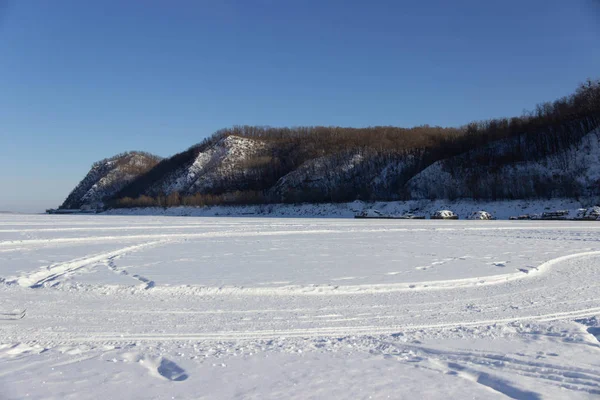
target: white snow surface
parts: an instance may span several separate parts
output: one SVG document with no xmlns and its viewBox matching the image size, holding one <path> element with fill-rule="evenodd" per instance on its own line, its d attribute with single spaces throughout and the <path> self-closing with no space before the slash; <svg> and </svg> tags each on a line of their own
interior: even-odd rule
<svg viewBox="0 0 600 400">
<path fill-rule="evenodd" d="M 466 219 L 475 212 L 482 211 L 489 212 L 494 218 L 507 220 L 512 216 L 517 216 L 527 214 L 541 214 L 546 211 L 569 210 L 568 218 L 575 218 L 581 208 L 590 208 L 600 204 L 600 198 L 567 199 L 556 198 L 547 200 L 521 200 L 477 201 L 469 199 L 449 200 L 421 200 L 378 202 L 367 202 L 357 201 L 346 203 L 323 203 L 242 205 L 236 206 L 232 205 L 196 207 L 149 208 L 115 209 L 108 210 L 103 214 L 110 215 L 186 216 L 240 216 L 275 217 L 351 218 L 365 210 L 377 210 L 383 214 L 400 216 L 409 213 L 428 217 L 438 210 L 449 210 L 458 215 L 460 219 Z"/>
<path fill-rule="evenodd" d="M 0 398 L 5 399 L 85 399 L 108 398 L 157 399 L 213 399 L 350 398 L 591 399 L 600 396 L 600 282 L 597 277 L 600 260 L 600 223 L 565 221 L 481 221 L 252 218 L 79 215 L 0 215 Z"/>
</svg>

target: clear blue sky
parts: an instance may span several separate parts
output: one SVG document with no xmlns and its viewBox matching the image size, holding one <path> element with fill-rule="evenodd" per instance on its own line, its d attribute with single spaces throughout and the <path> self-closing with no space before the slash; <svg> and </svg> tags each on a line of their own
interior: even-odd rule
<svg viewBox="0 0 600 400">
<path fill-rule="evenodd" d="M 0 0 L 0 210 L 40 211 L 59 204 L 86 173 L 93 161 L 127 150 L 142 150 L 165 156 L 179 152 L 221 128 L 239 124 L 273 125 L 411 126 L 421 124 L 458 126 L 473 120 L 516 115 L 542 101 L 566 95 L 587 78 L 600 78 L 600 9 L 593 0 L 514 0 L 494 1 L 468 0 L 385 0 L 205 0 L 174 1 L 98 0 Z"/>
</svg>

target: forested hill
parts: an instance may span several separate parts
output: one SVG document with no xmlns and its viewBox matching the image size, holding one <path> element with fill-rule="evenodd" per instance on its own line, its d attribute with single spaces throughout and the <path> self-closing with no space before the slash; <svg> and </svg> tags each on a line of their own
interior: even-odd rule
<svg viewBox="0 0 600 400">
<path fill-rule="evenodd" d="M 115 174 L 109 179 L 112 189 L 93 196 L 94 202 L 89 201 L 89 190 L 74 190 L 62 207 L 79 209 L 82 205 L 118 207 L 198 205 L 291 202 L 339 202 L 357 200 L 395 200 L 448 198 L 503 199 L 570 197 L 600 195 L 600 81 L 586 81 L 572 95 L 544 104 L 521 116 L 476 122 L 457 128 L 422 126 L 413 128 L 379 127 L 360 128 L 322 127 L 275 128 L 269 127 L 239 126 L 219 131 L 207 139 L 183 152 L 162 160 L 148 154 L 133 174 Z M 104 169 L 94 175 L 94 182 L 102 180 Z"/>
<path fill-rule="evenodd" d="M 84 207 L 97 208 L 104 205 L 103 200 L 108 199 L 137 177 L 147 172 L 159 162 L 161 158 L 154 155 L 142 152 L 126 152 L 97 162 L 93 164 L 91 169 L 81 182 L 75 187 L 61 206 L 61 208 L 76 209 Z"/>
</svg>

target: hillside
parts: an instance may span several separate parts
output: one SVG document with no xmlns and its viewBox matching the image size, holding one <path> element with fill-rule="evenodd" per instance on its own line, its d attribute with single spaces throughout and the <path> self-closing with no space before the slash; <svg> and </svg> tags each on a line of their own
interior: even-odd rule
<svg viewBox="0 0 600 400">
<path fill-rule="evenodd" d="M 213 145 L 201 151 L 175 171 L 169 172 L 146 188 L 137 195 L 144 194 L 154 196 L 164 193 L 169 194 L 175 192 L 186 194 L 215 190 L 219 188 L 226 190 L 228 180 L 240 180 L 249 167 L 246 163 L 250 158 L 257 155 L 264 147 L 264 143 L 259 141 L 235 136 L 228 136 L 219 140 Z"/>
<path fill-rule="evenodd" d="M 505 140 L 466 153 L 462 155 L 436 162 L 410 179 L 406 186 L 412 199 L 449 199 L 462 198 L 485 199 L 518 199 L 539 197 L 538 193 L 548 198 L 598 195 L 600 187 L 600 129 L 596 129 L 565 149 L 534 160 L 513 162 L 505 164 L 499 163 L 498 159 L 507 154 L 513 154 L 519 142 L 513 140 Z"/>
<path fill-rule="evenodd" d="M 573 94 L 550 103 L 544 103 L 521 116 L 476 122 L 457 128 L 422 126 L 407 129 L 383 126 L 364 128 L 320 127 L 277 128 L 254 126 L 239 126 L 219 131 L 199 144 L 159 162 L 156 156 L 131 173 L 112 168 L 113 158 L 96 165 L 68 198 L 63 207 L 95 206 L 103 202 L 110 207 L 193 206 L 235 204 L 351 202 L 355 200 L 374 201 L 434 199 L 475 199 L 482 200 L 564 198 L 600 195 L 600 81 L 589 81 L 580 86 Z"/>
<path fill-rule="evenodd" d="M 140 152 L 128 152 L 94 163 L 91 169 L 84 178 L 69 195 L 60 208 L 69 209 L 75 209 L 83 207 L 95 208 L 103 206 L 103 200 L 113 195 L 138 176 L 148 171 L 157 164 L 160 158 L 151 154 Z"/>
</svg>

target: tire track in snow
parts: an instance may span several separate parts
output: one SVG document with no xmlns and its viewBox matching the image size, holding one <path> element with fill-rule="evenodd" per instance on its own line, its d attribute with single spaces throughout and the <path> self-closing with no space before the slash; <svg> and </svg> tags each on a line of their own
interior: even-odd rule
<svg viewBox="0 0 600 400">
<path fill-rule="evenodd" d="M 86 267 L 132 252 L 148 247 L 166 243 L 166 241 L 155 241 L 146 243 L 130 246 L 116 250 L 76 259 L 69 261 L 48 266 L 41 269 L 19 277 L 5 280 L 7 284 L 16 284 L 23 287 L 37 288 L 42 286 L 47 283 Z"/>
<path fill-rule="evenodd" d="M 102 321 L 111 317 L 111 313 L 99 313 L 85 326 L 71 325 L 65 330 L 38 339 L 82 343 L 87 342 L 178 341 L 201 340 L 208 341 L 269 339 L 283 337 L 304 338 L 383 334 L 424 330 L 444 330 L 462 327 L 475 327 L 524 321 L 537 321 L 541 322 L 588 317 L 600 313 L 600 305 L 595 297 L 581 297 L 583 292 L 573 291 L 573 285 L 568 285 L 564 277 L 577 276 L 583 282 L 593 282 L 593 268 L 587 263 L 582 270 L 578 264 L 562 266 L 558 271 L 553 270 L 558 265 L 572 260 L 600 256 L 600 251 L 587 251 L 555 258 L 539 265 L 533 274 L 517 273 L 528 283 L 510 286 L 496 285 L 493 291 L 479 291 L 480 285 L 464 285 L 464 280 L 437 281 L 450 293 L 457 289 L 457 299 L 448 301 L 447 315 L 454 311 L 456 315 L 453 321 L 440 324 L 439 309 L 431 310 L 431 301 L 446 298 L 427 294 L 427 289 L 403 288 L 375 285 L 360 285 L 337 287 L 341 295 L 334 300 L 328 296 L 330 292 L 290 292 L 289 287 L 269 288 L 236 288 L 250 296 L 230 305 L 242 310 L 222 310 L 208 313 L 207 317 L 182 320 L 180 326 L 190 325 L 205 328 L 205 332 L 155 332 L 164 324 L 161 317 L 148 326 L 146 332 L 135 333 L 145 318 L 135 318 L 135 313 L 129 317 L 116 319 L 117 324 L 123 323 L 123 332 L 102 332 Z M 217 315 L 246 311 L 264 311 L 267 317 L 275 311 L 268 306 L 263 310 L 243 309 L 251 300 L 261 304 L 272 296 L 274 290 L 280 290 L 287 295 L 294 295 L 294 308 L 288 308 L 293 312 L 301 310 L 299 301 L 304 298 L 312 308 L 305 308 L 317 312 L 324 309 L 318 305 L 329 304 L 337 305 L 328 309 L 328 317 L 333 314 L 349 316 L 348 311 L 356 309 L 353 305 L 369 298 L 362 295 L 381 295 L 388 297 L 386 290 L 399 293 L 388 299 L 386 304 L 407 304 L 366 319 L 375 320 L 382 316 L 393 319 L 386 324 L 367 323 L 362 319 L 355 319 L 362 324 L 331 325 L 341 321 L 325 320 L 319 315 L 313 315 L 300 323 L 309 325 L 303 328 L 290 328 L 274 320 L 248 321 L 228 318 L 220 320 Z M 222 294 L 226 296 L 240 294 L 219 288 L 208 297 L 197 296 L 196 288 L 156 286 L 150 298 L 136 294 L 120 296 L 129 292 L 130 288 L 122 287 L 114 292 L 119 306 L 127 308 L 131 302 L 168 299 L 172 299 L 170 307 L 176 312 L 178 308 L 199 305 L 204 309 L 224 305 Z M 56 265 L 52 268 L 23 276 L 14 283 L 28 287 L 40 285 L 95 263 L 100 263 L 147 246 L 163 244 L 168 241 L 156 241 L 133 246 Z M 553 296 L 541 298 L 539 304 L 518 312 L 499 310 L 489 313 L 465 310 L 466 295 L 479 295 L 472 300 L 482 307 L 496 302 L 488 300 L 498 295 L 519 297 L 523 294 L 542 289 L 547 290 Z M 593 293 L 594 285 L 587 285 L 586 293 Z M 180 312 L 180 314 L 199 315 L 204 312 L 200 312 Z M 272 306 L 282 304 L 280 300 L 272 300 Z M 414 321 L 412 316 L 413 306 L 416 315 L 419 321 Z M 558 303 L 554 299 L 557 294 L 563 296 Z M 562 312 L 552 312 L 560 304 Z M 101 332 L 89 331 L 96 325 Z M 218 330 L 222 326 L 229 326 L 229 330 Z M 413 299 L 412 305 L 403 301 Z M 169 314 L 169 309 L 165 309 L 163 314 Z M 432 323 L 427 323 L 427 319 L 433 319 Z M 79 315 L 71 313 L 70 318 Z M 99 287 L 97 293 L 105 289 Z M 418 297 L 411 296 L 422 292 Z M 440 290 L 433 287 L 428 290 Z M 473 283 L 473 278 L 466 281 Z"/>
<path fill-rule="evenodd" d="M 364 319 L 356 318 L 357 321 L 376 320 L 383 316 L 394 320 L 387 324 L 354 325 L 350 324 L 331 326 L 330 324 L 338 322 L 348 322 L 348 320 L 325 320 L 322 315 L 313 315 L 308 319 L 302 319 L 302 323 L 317 325 L 324 323 L 325 326 L 310 326 L 303 328 L 287 328 L 278 323 L 275 318 L 259 321 L 247 321 L 232 320 L 224 324 L 241 328 L 236 330 L 211 330 L 224 325 L 219 320 L 212 321 L 206 332 L 133 332 L 129 333 L 113 332 L 86 332 L 83 337 L 74 332 L 61 340 L 68 342 L 121 342 L 148 341 L 152 342 L 197 340 L 202 341 L 239 341 L 263 339 L 286 338 L 341 337 L 352 335 L 374 335 L 427 330 L 441 331 L 459 328 L 491 326 L 497 324 L 507 324 L 521 322 L 544 322 L 560 320 L 572 320 L 596 315 L 600 313 L 600 305 L 592 299 L 563 303 L 567 307 L 573 307 L 560 312 L 547 312 L 555 308 L 551 298 L 532 309 L 518 315 L 503 317 L 503 311 L 498 316 L 473 313 L 463 309 L 452 322 L 414 323 L 401 323 L 411 321 L 411 316 L 401 310 Z M 552 267 L 570 260 L 600 255 L 600 250 L 575 254 L 559 257 L 541 264 L 539 268 L 541 273 L 532 275 L 542 277 L 547 273 L 552 271 Z M 315 311 L 327 311 L 327 316 L 331 316 L 333 310 L 339 316 L 347 315 L 347 305 L 345 300 L 341 307 L 331 307 L 326 310 L 315 308 Z M 209 314 L 207 322 L 219 314 L 233 313 L 237 310 L 228 310 L 224 313 L 220 309 L 218 312 L 180 313 L 192 315 Z M 532 289 L 529 285 L 518 285 L 511 294 L 517 296 Z M 194 326 L 203 326 L 204 318 L 186 320 Z M 459 300 L 456 304 L 448 303 L 456 310 L 462 310 L 458 306 L 462 304 Z M 567 286 L 562 291 L 579 295 Z M 416 309 L 415 312 L 434 315 L 425 310 Z M 564 270 L 572 271 L 573 266 L 568 264 Z M 217 304 L 222 304 L 218 296 L 213 299 Z M 265 314 L 273 314 L 273 310 L 265 309 Z M 297 311 L 302 309 L 296 308 L 282 311 Z M 255 329 L 268 327 L 270 324 L 273 329 Z M 461 288 L 469 292 L 471 288 Z M 170 310 L 163 310 L 167 315 Z M 536 282 L 534 278 L 528 282 Z M 157 319 L 156 324 L 162 325 Z M 192 298 L 198 298 L 192 293 Z M 124 299 L 119 302 L 125 304 Z"/>
<path fill-rule="evenodd" d="M 41 245 L 52 244 L 70 244 L 94 242 L 145 240 L 197 239 L 210 238 L 249 237 L 302 235 L 319 234 L 369 233 L 375 233 L 416 231 L 415 229 L 401 228 L 393 228 L 391 229 L 383 228 L 381 229 L 362 229 L 358 230 L 338 229 L 289 230 L 283 231 L 229 231 L 217 232 L 156 234 L 117 236 L 99 236 L 72 238 L 37 239 L 0 241 L 0 247 Z"/>
<path fill-rule="evenodd" d="M 163 230 L 176 229 L 199 229 L 214 228 L 219 226 L 206 226 L 208 225 L 197 223 L 199 224 L 177 225 L 150 225 L 146 226 L 142 225 L 126 226 L 111 226 L 75 227 L 53 228 L 41 228 L 19 229 L 0 229 L 0 233 L 22 233 L 27 232 L 31 233 L 52 232 L 66 232 L 89 231 L 119 231 L 142 230 L 154 230 L 159 229 Z"/>
<path fill-rule="evenodd" d="M 419 291 L 448 290 L 504 284 L 512 281 L 524 279 L 531 279 L 544 273 L 554 265 L 573 259 L 595 256 L 600 256 L 600 251 L 589 251 L 559 257 L 545 262 L 537 267 L 527 269 L 520 269 L 515 273 L 478 277 L 449 280 L 406 282 L 387 284 L 333 285 L 289 285 L 277 287 L 207 286 L 194 285 L 176 286 L 155 286 L 155 293 L 201 295 L 224 295 L 271 296 L 314 295 L 318 296 L 332 295 L 368 294 Z"/>
<path fill-rule="evenodd" d="M 238 230 L 232 231 L 189 233 L 153 234 L 118 236 L 97 236 L 66 238 L 17 240 L 0 241 L 0 247 L 7 247 L 16 245 L 25 246 L 55 244 L 69 244 L 93 242 L 119 241 L 126 240 L 171 239 L 217 238 L 236 237 L 269 236 L 279 236 L 311 234 L 321 234 L 370 233 L 418 232 L 451 232 L 458 231 L 465 232 L 515 230 L 531 230 L 556 229 L 556 227 L 540 227 L 536 226 L 518 227 L 460 227 L 454 228 L 450 227 L 444 228 L 423 226 L 421 227 L 409 227 L 403 228 L 391 227 L 368 229 L 363 229 L 358 226 L 349 225 L 346 229 L 309 229 L 287 230 L 261 231 L 242 231 Z M 586 230 L 593 229 L 600 229 L 593 227 L 586 227 Z M 171 228 L 167 225 L 160 228 L 167 229 Z"/>
<path fill-rule="evenodd" d="M 199 229 L 214 228 L 239 225 L 244 226 L 252 226 L 248 224 L 222 224 L 212 225 L 204 223 L 194 223 L 196 224 L 176 225 L 144 225 L 122 226 L 106 225 L 108 226 L 75 227 L 71 226 L 65 227 L 14 229 L 0 229 L 0 233 L 50 232 L 98 231 L 122 231 L 137 230 L 160 229 L 164 230 L 175 229 Z M 540 226 L 498 227 L 446 227 L 442 228 L 436 227 L 430 227 L 422 224 L 420 229 L 416 226 L 411 228 L 402 228 L 403 230 L 429 230 L 441 232 L 450 231 L 496 231 L 533 230 L 537 231 L 550 230 L 556 230 L 556 227 Z M 587 226 L 585 230 L 595 231 L 600 229 L 600 227 Z M 363 224 L 347 224 L 346 228 L 354 228 L 359 227 Z M 562 227 L 559 229 L 572 230 L 580 230 L 580 227 Z M 281 224 L 272 224 L 271 226 L 277 226 L 288 227 L 291 225 Z M 304 225 L 298 225 L 301 229 Z"/>
<path fill-rule="evenodd" d="M 429 360 L 428 367 L 443 373 L 452 373 L 466 379 L 482 384 L 513 398 L 538 398 L 536 397 L 511 397 L 510 394 L 520 393 L 520 390 L 504 379 L 492 376 L 488 372 L 507 372 L 519 376 L 545 380 L 550 384 L 560 388 L 585 392 L 592 394 L 600 394 L 600 371 L 595 369 L 567 366 L 546 362 L 525 360 L 499 353 L 476 351 L 464 351 L 441 350 L 418 345 L 384 342 L 379 347 L 379 353 L 388 358 L 403 358 L 407 353 L 413 358 Z"/>
<path fill-rule="evenodd" d="M 338 337 L 343 337 L 355 335 L 386 335 L 401 332 L 408 332 L 424 330 L 447 330 L 459 328 L 485 326 L 497 324 L 505 324 L 526 321 L 546 322 L 551 321 L 586 317 L 600 313 L 600 307 L 574 311 L 533 316 L 527 316 L 499 319 L 481 320 L 436 324 L 408 325 L 390 325 L 346 326 L 326 327 L 303 329 L 273 329 L 240 331 L 224 331 L 189 333 L 121 333 L 117 332 L 95 333 L 88 333 L 84 336 L 75 336 L 59 339 L 67 343 L 107 342 L 114 343 L 145 341 L 155 342 L 176 341 L 230 341 L 289 338 Z"/>
</svg>

